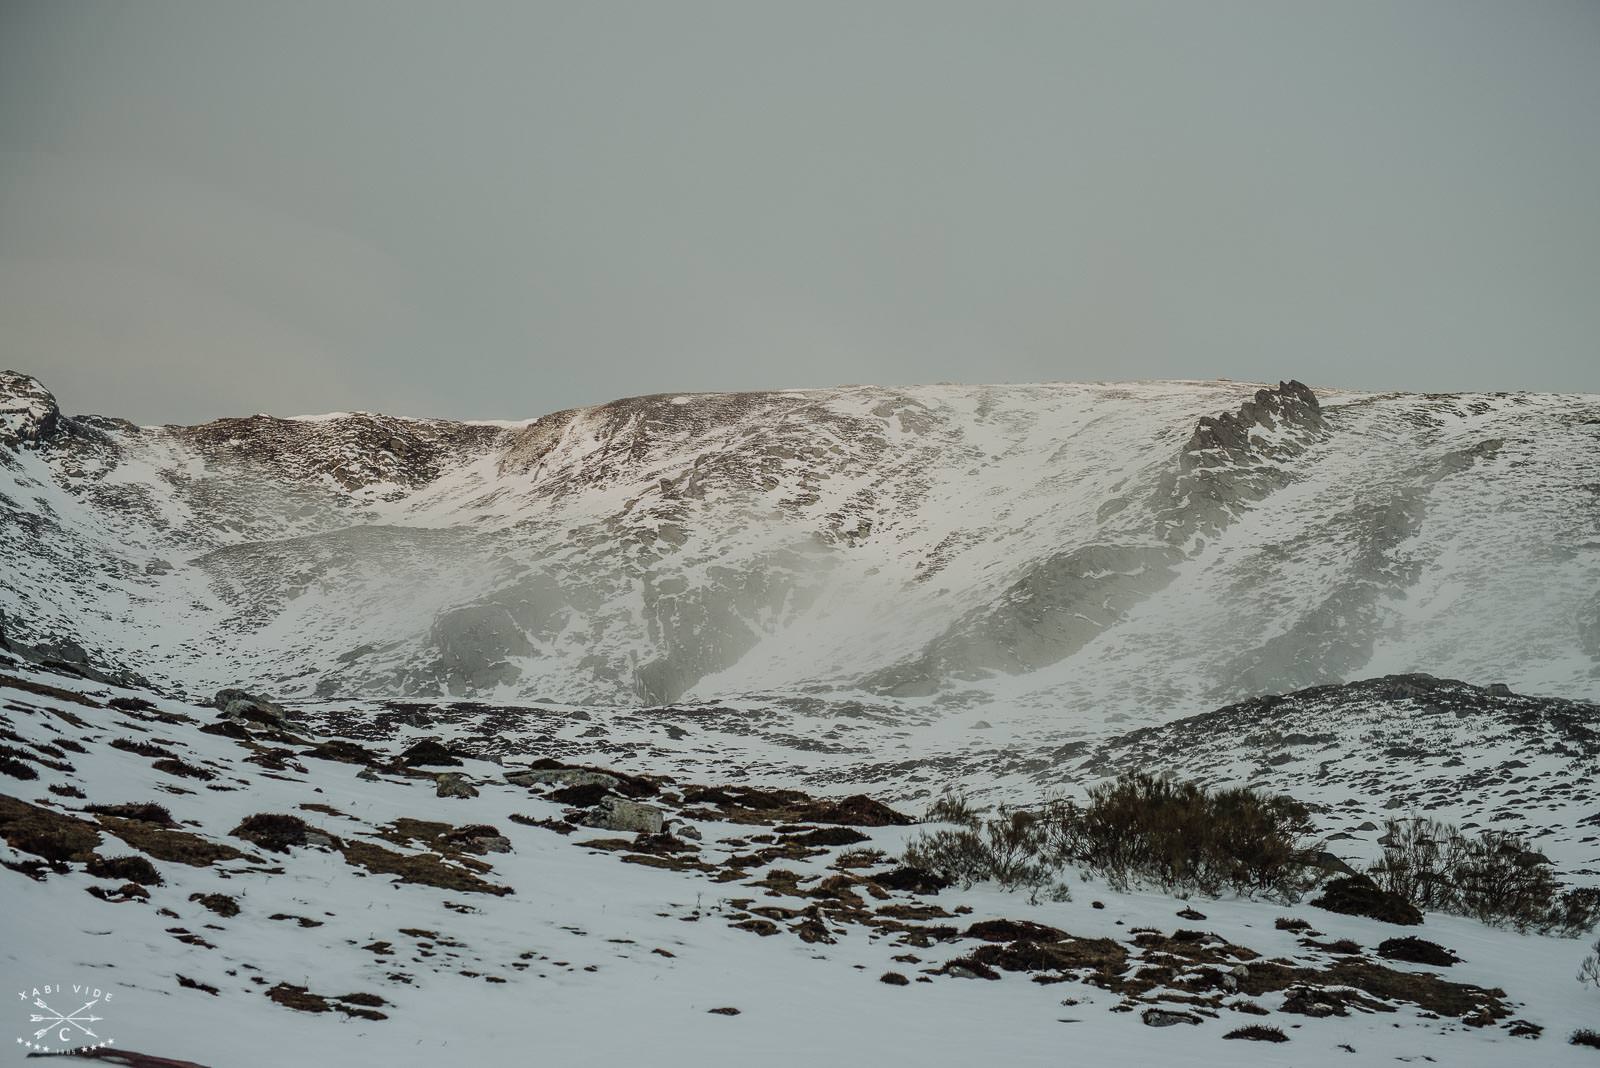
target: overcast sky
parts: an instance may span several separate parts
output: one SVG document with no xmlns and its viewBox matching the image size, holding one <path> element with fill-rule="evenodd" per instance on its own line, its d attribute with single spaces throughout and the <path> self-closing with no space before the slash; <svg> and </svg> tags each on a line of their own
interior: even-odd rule
<svg viewBox="0 0 1600 1068">
<path fill-rule="evenodd" d="M 37 374 L 68 408 L 165 423 L 260 411 L 288 414 L 357 408 L 462 417 L 521 417 L 635 393 L 877 383 L 1224 377 L 1431 390 L 1494 388 L 1600 390 L 1600 2 L 1023 2 L 495 2 L 0 2 L 0 364 Z"/>
</svg>

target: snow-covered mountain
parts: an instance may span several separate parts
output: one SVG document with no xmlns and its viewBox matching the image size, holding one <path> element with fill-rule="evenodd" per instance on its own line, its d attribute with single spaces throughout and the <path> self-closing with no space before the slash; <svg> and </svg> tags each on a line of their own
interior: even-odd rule
<svg viewBox="0 0 1600 1068">
<path fill-rule="evenodd" d="M 1061 722 L 1169 719 L 1261 693 L 1413 670 L 1564 697 L 1600 696 L 1600 396 L 1381 394 L 1222 382 L 872 388 L 639 397 L 516 423 L 468 423 L 364 414 L 226 419 L 193 427 L 139 427 L 113 418 L 68 415 L 34 378 L 0 375 L 0 600 L 13 638 L 79 643 L 97 663 L 127 664 L 166 688 L 199 694 L 242 683 L 302 697 L 439 697 L 641 705 L 787 692 L 872 694 L 884 700 L 997 698 Z"/>
</svg>

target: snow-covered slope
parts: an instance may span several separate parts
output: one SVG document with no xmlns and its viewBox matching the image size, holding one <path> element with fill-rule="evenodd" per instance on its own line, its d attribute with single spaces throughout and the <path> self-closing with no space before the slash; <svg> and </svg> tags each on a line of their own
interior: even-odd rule
<svg viewBox="0 0 1600 1068">
<path fill-rule="evenodd" d="M 515 424 L 473 424 L 356 414 L 143 428 L 103 417 L 66 417 L 36 380 L 0 375 L 0 598 L 13 637 L 77 641 L 101 662 L 121 662 L 182 693 L 245 683 L 287 694 L 370 698 L 447 696 L 646 705 L 783 691 L 992 701 L 1060 725 L 1171 719 L 1245 696 L 1387 672 L 1422 671 L 1574 698 L 1600 695 L 1600 398 L 1591 396 L 1370 394 L 1219 382 L 840 389 L 634 398 Z"/>
<path fill-rule="evenodd" d="M 1502 930 L 1439 914 L 1412 928 L 1264 899 L 1182 900 L 1071 875 L 1071 899 L 1037 901 L 987 885 L 939 890 L 896 880 L 894 858 L 915 831 L 872 799 L 779 795 L 759 766 L 739 773 L 690 748 L 660 760 L 650 722 L 616 711 L 601 737 L 539 741 L 492 728 L 507 710 L 465 705 L 343 709 L 360 741 L 269 722 L 220 720 L 214 709 L 48 673 L 0 658 L 0 967 L 19 991 L 69 983 L 39 1000 L 69 1014 L 71 983 L 113 994 L 96 1008 L 94 1042 L 204 1065 L 518 1063 L 808 1066 L 813 1064 L 1054 1065 L 1076 1058 L 1098 1065 L 1331 1065 L 1421 1062 L 1463 1066 L 1592 1064 L 1566 1036 L 1593 1021 L 1596 993 L 1572 981 L 1587 943 Z M 622 834 L 586 824 L 587 783 L 641 797 L 668 821 L 664 833 Z M 69 1027 L 34 1029 L 26 996 L 9 1017 L 20 1053 L 91 1041 Z M 1384 943 L 1408 934 L 1441 944 L 1460 958 L 1445 967 L 1395 960 Z M 1276 1029 L 1280 1042 L 1232 1040 L 1249 1027 Z M 1337 699 L 1321 693 L 1300 703 L 1326 712 Z M 600 726 L 569 709 L 573 727 Z M 1439 701 L 1477 700 L 1453 688 Z M 1539 702 L 1499 710 L 1537 714 Z"/>
</svg>

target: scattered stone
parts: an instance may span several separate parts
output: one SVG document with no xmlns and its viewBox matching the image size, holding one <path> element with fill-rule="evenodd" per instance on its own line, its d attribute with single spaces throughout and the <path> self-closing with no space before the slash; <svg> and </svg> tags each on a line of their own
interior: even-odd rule
<svg viewBox="0 0 1600 1068">
<path fill-rule="evenodd" d="M 552 768 L 532 768 L 504 773 L 505 781 L 510 784 L 527 787 L 544 785 L 575 786 L 597 785 L 608 788 L 617 788 L 622 782 L 616 775 L 584 769 Z"/>
<path fill-rule="evenodd" d="M 708 1010 L 708 1014 L 715 1014 L 729 1016 L 735 1016 L 741 1014 L 741 1010 L 734 1007 L 719 1007 Z"/>
<path fill-rule="evenodd" d="M 292 726 L 292 714 L 283 706 L 265 697 L 234 688 L 225 688 L 217 693 L 212 703 L 213 707 L 219 710 L 224 718 L 237 722 L 248 723 L 277 728 L 287 728 Z"/>
<path fill-rule="evenodd" d="M 611 830 L 652 835 L 661 833 L 664 825 L 664 812 L 656 806 L 617 798 L 607 798 L 591 816 L 588 822 L 593 826 Z"/>
<path fill-rule="evenodd" d="M 463 773 L 440 773 L 435 776 L 436 790 L 436 796 L 442 798 L 474 798 L 479 796 L 479 791 L 469 782 Z"/>
</svg>

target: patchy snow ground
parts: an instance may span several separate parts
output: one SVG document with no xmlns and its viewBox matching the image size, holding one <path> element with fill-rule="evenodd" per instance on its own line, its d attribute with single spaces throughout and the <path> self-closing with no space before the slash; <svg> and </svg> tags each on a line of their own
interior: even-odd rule
<svg viewBox="0 0 1600 1068">
<path fill-rule="evenodd" d="M 503 778 L 510 767 L 546 755 L 577 764 L 579 748 L 505 751 L 500 763 L 468 758 L 459 768 L 480 790 L 475 798 L 436 797 L 432 774 L 386 770 L 363 780 L 359 766 L 304 755 L 310 746 L 269 730 L 241 740 L 199 732 L 217 713 L 166 699 L 18 668 L 0 683 L 0 711 L 10 744 L 39 778 L 0 777 L 0 792 L 64 814 L 89 805 L 152 801 L 167 805 L 183 830 L 244 854 L 205 867 L 155 860 L 164 881 L 146 900 L 102 901 L 85 891 L 119 882 L 88 877 L 80 863 L 39 881 L 1 869 L 0 972 L 17 992 L 44 983 L 91 983 L 116 991 L 100 1025 L 118 1047 L 213 1065 L 514 1063 L 740 1065 L 892 1064 L 1301 1065 L 1421 1062 L 1466 1066 L 1594 1064 L 1594 1052 L 1566 1045 L 1567 1034 L 1600 1018 L 1600 998 L 1573 980 L 1586 946 L 1578 941 L 1516 934 L 1441 915 L 1414 929 L 1262 901 L 1181 901 L 1155 893 L 1122 893 L 1072 878 L 1072 901 L 1037 903 L 989 888 L 878 897 L 857 881 L 851 887 L 880 918 L 884 907 L 934 908 L 931 919 L 878 928 L 824 914 L 827 941 L 802 941 L 799 913 L 820 900 L 781 891 L 893 866 L 838 868 L 839 854 L 868 847 L 895 855 L 915 827 L 861 827 L 869 841 L 758 863 L 749 853 L 785 844 L 772 827 L 703 817 L 711 808 L 689 803 L 686 783 L 768 783 L 767 777 L 680 749 L 667 771 L 679 780 L 656 799 L 672 816 L 680 844 L 689 825 L 702 836 L 690 856 L 712 870 L 652 868 L 627 850 L 583 848 L 617 832 L 583 828 L 566 835 L 509 818 L 559 821 L 568 808 Z M 1327 940 L 1351 938 L 1367 950 L 1391 936 L 1416 933 L 1453 949 L 1463 960 L 1447 970 L 1385 961 L 1391 968 L 1504 991 L 1510 1016 L 1477 1028 L 1406 1005 L 1321 1019 L 1281 1012 L 1282 992 L 1221 998 L 1226 1005 L 1253 1000 L 1267 1016 L 1219 1006 L 1194 1025 L 1146 1026 L 1146 1003 L 1182 1011 L 1184 992 L 1162 987 L 1136 998 L 1079 980 L 1040 984 L 1015 971 L 995 981 L 928 973 L 982 944 L 970 937 L 916 939 L 916 931 L 1002 918 L 1038 922 L 1135 951 L 1136 929 L 1204 931 L 1273 959 L 1319 969 L 1338 959 L 1273 924 L 1286 916 L 1307 919 Z M 402 817 L 453 825 L 490 824 L 509 840 L 510 852 L 439 858 L 448 867 L 487 863 L 481 879 L 513 890 L 505 896 L 441 889 L 362 872 L 332 848 L 267 852 L 228 833 L 248 814 L 294 812 L 343 844 L 366 842 L 418 857 L 377 832 Z M 383 1020 L 286 1008 L 265 995 L 282 983 L 327 996 L 376 994 Z M 156 745 L 216 777 L 208 781 L 157 770 L 155 757 L 111 746 L 117 738 Z M 462 741 L 477 734 L 434 725 L 362 743 L 390 754 L 423 733 Z M 1224 1033 L 1253 1023 L 1283 1027 L 1288 1045 L 1224 1040 Z M 218 916 L 191 895 L 228 894 L 240 912 Z M 624 770 L 649 771 L 650 725 Z M 31 1033 L 20 1001 L 3 1018 L 17 1037 Z M 111 697 L 152 699 L 151 711 L 108 708 Z M 1512 1037 L 1511 1018 L 1544 1027 L 1542 1038 Z M 763 908 L 779 917 L 767 937 L 733 925 L 760 926 Z M 135 852 L 104 832 L 102 856 Z M 37 858 L 5 845 L 0 856 L 10 866 Z M 891 969 L 913 980 L 901 987 L 879 981 Z M 619 753 L 595 749 L 592 762 L 608 766 Z M 614 742 L 628 721 L 606 720 Z M 852 792 L 842 779 L 824 793 Z M 733 865 L 744 877 L 717 881 Z"/>
</svg>

